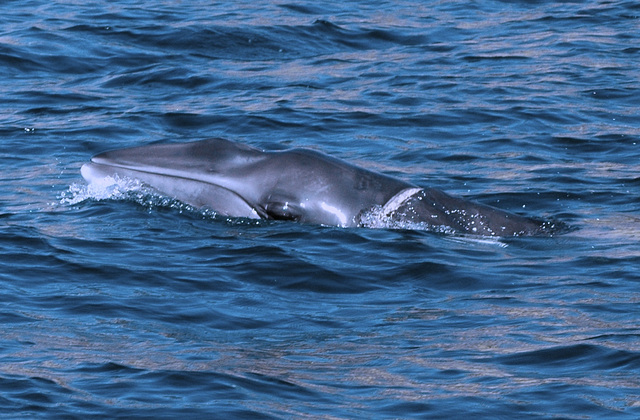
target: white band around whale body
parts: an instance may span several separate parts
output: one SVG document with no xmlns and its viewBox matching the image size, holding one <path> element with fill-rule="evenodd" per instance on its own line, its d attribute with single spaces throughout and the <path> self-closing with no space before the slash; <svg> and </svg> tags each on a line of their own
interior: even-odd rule
<svg viewBox="0 0 640 420">
<path fill-rule="evenodd" d="M 382 214 L 389 215 L 400 208 L 410 198 L 415 194 L 423 190 L 420 188 L 413 187 L 402 190 L 393 196 L 382 208 Z"/>
</svg>

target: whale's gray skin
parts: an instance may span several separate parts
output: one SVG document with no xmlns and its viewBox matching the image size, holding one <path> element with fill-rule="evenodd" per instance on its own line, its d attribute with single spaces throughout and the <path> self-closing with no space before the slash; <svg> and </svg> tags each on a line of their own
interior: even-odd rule
<svg viewBox="0 0 640 420">
<path fill-rule="evenodd" d="M 197 207 L 206 207 L 226 216 L 300 221 L 325 225 L 349 227 L 363 225 L 362 218 L 371 211 L 385 211 L 391 223 L 413 223 L 465 233 L 492 236 L 535 235 L 544 233 L 544 222 L 509 213 L 492 207 L 450 196 L 436 189 L 417 187 L 413 184 L 388 176 L 361 168 L 318 152 L 305 149 L 296 149 L 269 152 L 222 139 L 211 139 L 181 144 L 163 144 L 116 150 L 99 154 L 81 168 L 81 173 L 88 182 L 114 175 L 137 179 L 164 194 Z"/>
</svg>

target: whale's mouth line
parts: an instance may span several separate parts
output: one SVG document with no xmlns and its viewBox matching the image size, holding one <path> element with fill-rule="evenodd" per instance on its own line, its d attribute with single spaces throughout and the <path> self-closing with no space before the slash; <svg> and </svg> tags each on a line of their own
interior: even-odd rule
<svg viewBox="0 0 640 420">
<path fill-rule="evenodd" d="M 269 219 L 269 218 L 265 211 L 259 206 L 252 205 L 249 201 L 235 191 L 225 186 L 195 177 L 188 177 L 178 173 L 162 172 L 123 164 L 113 163 L 104 163 L 91 159 L 90 164 L 98 167 L 109 168 L 114 168 L 114 173 L 118 174 L 117 169 L 122 169 L 127 171 L 136 172 L 143 174 L 179 179 L 196 183 L 206 184 L 225 191 L 235 196 L 243 202 L 260 218 L 265 219 Z M 140 182 L 152 188 L 160 194 L 166 195 L 166 193 L 156 188 L 148 182 L 141 179 L 139 179 Z M 136 179 L 136 177 L 131 175 L 124 174 L 120 176 Z"/>
<path fill-rule="evenodd" d="M 161 171 L 162 168 L 158 167 L 150 166 L 140 166 L 139 164 L 135 166 L 131 164 L 121 163 L 103 160 L 99 158 L 95 157 L 91 159 L 90 163 L 96 165 L 107 167 L 119 168 L 127 170 L 132 171 L 148 174 L 152 174 L 165 176 L 169 176 L 177 178 L 186 179 L 190 179 L 205 182 L 207 182 L 203 180 L 195 177 L 190 177 L 176 171 L 166 170 L 168 171 Z"/>
<path fill-rule="evenodd" d="M 131 164 L 125 164 L 108 161 L 102 161 L 100 159 L 95 157 L 91 159 L 90 163 L 97 166 L 105 167 L 118 168 L 134 172 L 151 175 L 161 176 L 192 181 L 195 182 L 199 182 L 215 186 L 228 191 L 236 195 L 246 201 L 242 196 L 235 191 L 222 185 L 211 181 L 202 177 L 189 175 L 182 171 L 177 171 L 167 170 L 166 168 L 153 166 L 135 166 Z"/>
<path fill-rule="evenodd" d="M 223 189 L 231 191 L 229 189 L 195 177 L 183 176 L 185 175 L 179 173 L 170 171 L 164 172 L 156 170 L 148 169 L 144 167 L 135 167 L 130 165 L 114 163 L 107 163 L 98 161 L 91 159 L 91 164 L 101 167 L 114 168 L 118 168 L 133 172 L 138 172 L 144 174 L 169 177 L 182 179 L 205 183 L 218 186 Z"/>
</svg>

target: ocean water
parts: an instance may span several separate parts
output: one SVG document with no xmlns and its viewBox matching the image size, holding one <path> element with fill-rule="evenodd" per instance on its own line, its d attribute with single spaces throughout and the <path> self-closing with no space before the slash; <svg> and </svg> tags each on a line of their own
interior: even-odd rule
<svg viewBox="0 0 640 420">
<path fill-rule="evenodd" d="M 346 2 L 64 1 L 4 1 L 0 18 L 0 375 L 0 413 L 3 418 L 375 418 L 501 418 L 634 419 L 640 417 L 640 4 L 634 1 L 360 1 Z M 540 238 L 476 239 L 416 230 L 345 228 L 224 218 L 130 188 L 93 191 L 84 184 L 78 169 L 98 152 L 159 142 L 184 142 L 219 136 L 269 150 L 302 147 L 316 149 L 361 166 L 521 214 L 558 220 L 573 227 L 568 234 Z"/>
</svg>

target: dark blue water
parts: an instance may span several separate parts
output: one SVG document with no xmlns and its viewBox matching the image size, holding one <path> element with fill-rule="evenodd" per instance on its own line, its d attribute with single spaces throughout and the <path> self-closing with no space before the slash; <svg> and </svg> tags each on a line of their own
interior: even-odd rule
<svg viewBox="0 0 640 420">
<path fill-rule="evenodd" d="M 0 22 L 0 415 L 10 418 L 345 418 L 640 418 L 640 7 L 636 1 L 532 2 L 272 2 L 136 1 L 92 2 L 4 1 Z M 246 222 L 203 213 L 169 199 L 130 191 L 97 191 L 86 188 L 78 170 L 95 152 L 158 142 L 183 142 L 218 136 L 271 150 L 308 146 L 361 166 L 521 214 L 559 220 L 576 229 L 563 236 L 485 241 L 421 231 L 335 228 L 283 222 Z"/>
</svg>

